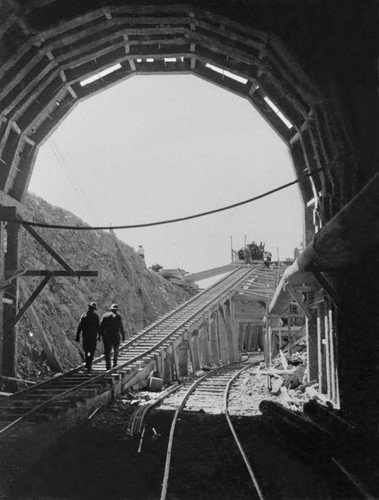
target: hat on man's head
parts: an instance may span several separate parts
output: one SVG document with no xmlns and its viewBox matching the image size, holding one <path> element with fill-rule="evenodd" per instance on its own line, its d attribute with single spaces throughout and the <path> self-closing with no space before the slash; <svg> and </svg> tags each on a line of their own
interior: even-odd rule
<svg viewBox="0 0 379 500">
<path fill-rule="evenodd" d="M 110 308 L 110 310 L 118 310 L 119 307 L 118 304 L 112 304 Z"/>
<path fill-rule="evenodd" d="M 96 302 L 92 302 L 88 304 L 88 307 L 95 309 L 97 309 L 97 304 Z"/>
</svg>

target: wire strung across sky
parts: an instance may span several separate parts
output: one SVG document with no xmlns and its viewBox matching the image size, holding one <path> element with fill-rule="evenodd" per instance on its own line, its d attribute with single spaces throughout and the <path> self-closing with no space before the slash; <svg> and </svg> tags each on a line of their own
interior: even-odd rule
<svg viewBox="0 0 379 500">
<path fill-rule="evenodd" d="M 290 182 L 252 198 L 223 207 L 192 215 L 161 221 L 130 225 L 108 226 L 79 226 L 63 225 L 43 223 L 27 221 L 22 221 L 23 225 L 53 229 L 70 230 L 82 231 L 101 230 L 132 229 L 155 226 L 184 221 L 194 219 L 232 209 L 258 200 L 273 194 L 289 187 L 324 170 L 324 166 L 303 175 Z M 9 222 L 20 222 L 20 221 L 9 219 L 3 218 Z"/>
</svg>

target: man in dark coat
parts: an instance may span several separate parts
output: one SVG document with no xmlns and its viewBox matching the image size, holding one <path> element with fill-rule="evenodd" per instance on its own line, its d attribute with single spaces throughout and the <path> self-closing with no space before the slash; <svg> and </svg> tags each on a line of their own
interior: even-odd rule
<svg viewBox="0 0 379 500">
<path fill-rule="evenodd" d="M 107 370 L 111 369 L 111 353 L 113 347 L 113 367 L 117 366 L 120 341 L 120 334 L 124 342 L 125 340 L 125 334 L 121 317 L 118 313 L 118 304 L 112 304 L 109 312 L 103 315 L 100 325 L 100 336 L 102 337 L 104 345 L 104 352 Z"/>
<path fill-rule="evenodd" d="M 87 371 L 91 371 L 93 359 L 95 354 L 98 334 L 100 324 L 99 317 L 96 312 L 97 306 L 96 302 L 91 302 L 88 306 L 88 311 L 81 316 L 76 335 L 76 341 L 79 342 L 80 340 L 80 333 L 82 333 L 82 343 L 84 351 L 85 357 L 85 366 Z"/>
</svg>

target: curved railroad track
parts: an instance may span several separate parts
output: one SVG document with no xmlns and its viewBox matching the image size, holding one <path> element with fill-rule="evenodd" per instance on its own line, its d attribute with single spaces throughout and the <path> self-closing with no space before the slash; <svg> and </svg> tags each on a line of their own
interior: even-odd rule
<svg viewBox="0 0 379 500">
<path fill-rule="evenodd" d="M 115 377 L 125 369 L 136 369 L 148 363 L 158 354 L 182 335 L 188 327 L 201 320 L 205 313 L 232 292 L 233 287 L 244 283 L 254 271 L 255 267 L 240 267 L 228 275 L 137 334 L 120 346 L 119 361 L 119 366 L 106 372 L 104 356 L 100 356 L 94 360 L 92 373 L 83 373 L 83 365 L 47 381 L 41 383 L 0 400 L 0 437 L 22 422 L 36 422 L 62 413 L 78 400 L 84 400 L 109 389 L 112 385 Z"/>
<path fill-rule="evenodd" d="M 221 408 L 226 418 L 235 443 L 245 464 L 251 480 L 258 496 L 261 500 L 265 499 L 252 467 L 242 446 L 229 414 L 228 407 L 228 401 L 230 389 L 234 381 L 239 377 L 241 373 L 260 361 L 256 361 L 253 363 L 243 362 L 231 364 L 217 369 L 210 372 L 186 387 L 183 387 L 175 393 L 177 401 L 177 405 L 170 431 L 166 456 L 165 469 L 160 500 L 166 500 L 167 496 L 171 463 L 171 459 L 173 452 L 175 431 L 179 420 L 183 412 L 188 411 L 204 411 L 212 413 L 216 412 L 219 413 Z"/>
</svg>

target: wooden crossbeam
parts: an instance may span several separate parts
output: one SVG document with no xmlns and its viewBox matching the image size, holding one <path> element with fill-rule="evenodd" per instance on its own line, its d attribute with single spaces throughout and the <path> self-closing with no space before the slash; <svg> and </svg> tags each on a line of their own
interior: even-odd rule
<svg viewBox="0 0 379 500">
<path fill-rule="evenodd" d="M 235 315 L 235 320 L 240 323 L 249 323 L 254 326 L 263 326 L 263 319 L 258 318 L 252 314 L 245 314 L 241 313 Z"/>
<path fill-rule="evenodd" d="M 69 276 L 80 277 L 93 277 L 98 276 L 98 271 L 92 271 L 88 270 L 76 271 L 74 275 L 68 271 L 52 270 L 54 271 L 44 270 L 27 270 L 22 273 L 22 277 L 30 277 L 47 276 L 51 273 L 56 277 L 65 277 Z M 16 271 L 7 271 L 6 276 L 7 279 L 11 279 Z M 16 278 L 21 275 L 17 275 Z"/>
</svg>

